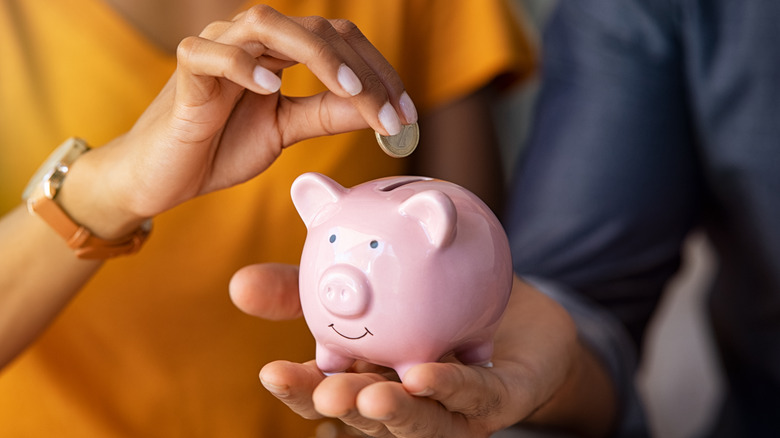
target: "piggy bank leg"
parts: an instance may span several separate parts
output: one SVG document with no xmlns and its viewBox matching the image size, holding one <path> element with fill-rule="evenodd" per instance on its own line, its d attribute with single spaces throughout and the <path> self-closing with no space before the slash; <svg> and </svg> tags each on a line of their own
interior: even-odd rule
<svg viewBox="0 0 780 438">
<path fill-rule="evenodd" d="M 458 350 L 455 354 L 458 359 L 465 364 L 470 365 L 474 365 L 490 367 L 492 364 L 491 360 L 492 358 L 494 347 L 492 339 L 474 344 L 469 344 Z"/>
<path fill-rule="evenodd" d="M 401 380 L 403 381 L 404 376 L 408 370 L 419 363 L 427 362 L 429 361 L 417 361 L 413 362 L 409 362 L 401 364 L 396 364 L 393 368 Z"/>
<path fill-rule="evenodd" d="M 316 363 L 318 368 L 327 375 L 338 373 L 346 370 L 355 362 L 354 358 L 346 356 L 321 345 L 317 342 L 316 347 Z"/>
</svg>

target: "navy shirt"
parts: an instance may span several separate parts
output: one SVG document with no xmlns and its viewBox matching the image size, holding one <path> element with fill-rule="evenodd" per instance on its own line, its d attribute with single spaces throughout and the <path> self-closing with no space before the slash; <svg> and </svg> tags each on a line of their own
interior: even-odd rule
<svg viewBox="0 0 780 438">
<path fill-rule="evenodd" d="M 532 133 L 516 173 L 506 222 L 510 236 L 516 272 L 536 280 L 542 289 L 564 301 L 574 314 L 587 341 L 604 357 L 619 385 L 625 408 L 622 429 L 627 435 L 638 433 L 638 418 L 630 407 L 633 362 L 629 350 L 638 348 L 666 283 L 679 267 L 682 242 L 693 229 L 705 229 L 718 255 L 718 274 L 708 302 L 713 330 L 728 381 L 726 403 L 711 436 L 780 436 L 780 24 L 780 0 L 561 0 L 545 31 L 542 85 Z M 621 324 L 609 327 L 605 310 Z"/>
</svg>

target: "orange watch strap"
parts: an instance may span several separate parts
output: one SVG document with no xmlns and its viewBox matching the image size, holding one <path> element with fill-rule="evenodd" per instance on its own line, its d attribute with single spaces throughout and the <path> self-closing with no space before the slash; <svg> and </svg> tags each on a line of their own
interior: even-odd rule
<svg viewBox="0 0 780 438">
<path fill-rule="evenodd" d="M 102 239 L 95 236 L 86 228 L 75 223 L 62 209 L 55 201 L 45 196 L 29 198 L 28 208 L 49 224 L 60 236 L 64 238 L 69 247 L 73 249 L 77 257 L 85 259 L 105 259 L 137 252 L 141 247 L 151 231 L 151 221 L 148 221 L 131 234 L 117 239 Z"/>
</svg>

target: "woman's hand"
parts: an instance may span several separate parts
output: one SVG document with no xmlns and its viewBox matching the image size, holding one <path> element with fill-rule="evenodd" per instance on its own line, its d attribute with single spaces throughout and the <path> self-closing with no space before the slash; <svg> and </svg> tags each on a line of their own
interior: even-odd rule
<svg viewBox="0 0 780 438">
<path fill-rule="evenodd" d="M 211 23 L 198 37 L 185 38 L 178 47 L 176 72 L 129 132 L 79 158 L 70 169 L 56 200 L 75 222 L 83 225 L 98 237 L 109 239 L 127 235 L 147 219 L 194 197 L 246 181 L 267 169 L 286 147 L 302 139 L 368 127 L 388 135 L 400 129 L 400 124 L 415 122 L 416 112 L 396 72 L 353 24 L 342 20 L 330 21 L 320 17 L 290 18 L 266 6 L 257 6 L 235 17 L 232 21 Z M 35 339 L 99 267 L 99 262 L 78 260 L 57 235 L 20 207 L 0 220 L 0 234 L 8 249 L 8 258 L 0 283 L 0 368 L 6 364 Z M 302 62 L 325 84 L 327 91 L 314 96 L 290 97 L 278 93 L 283 69 Z"/>
<path fill-rule="evenodd" d="M 453 360 L 418 365 L 407 371 L 402 384 L 391 372 L 360 362 L 351 371 L 326 377 L 319 371 L 313 361 L 301 364 L 284 361 L 271 362 L 262 369 L 260 377 L 265 387 L 297 413 L 306 418 L 333 417 L 373 437 L 420 438 L 434 436 L 461 437 L 484 437 L 518 422 L 573 431 L 585 435 L 599 436 L 607 433 L 613 420 L 614 401 L 609 380 L 594 357 L 577 342 L 576 329 L 568 313 L 550 298 L 516 278 L 511 299 L 495 341 L 493 367 L 466 366 Z M 257 265 L 244 268 L 235 275 L 231 284 L 231 295 L 237 306 L 247 313 L 272 319 L 300 316 L 300 306 L 297 300 L 297 268 L 276 265 Z"/>
<path fill-rule="evenodd" d="M 257 6 L 236 16 L 233 21 L 211 23 L 199 36 L 183 39 L 177 50 L 178 69 L 156 99 L 127 134 L 88 154 L 78 161 L 62 192 L 62 203 L 78 217 L 74 218 L 105 237 L 133 227 L 137 223 L 196 196 L 241 183 L 261 173 L 279 156 L 284 148 L 303 139 L 369 127 L 383 134 L 396 134 L 402 125 L 416 121 L 416 113 L 399 77 L 390 65 L 353 24 L 343 20 L 328 20 L 318 17 L 296 18 L 285 16 L 266 6 Z M 288 97 L 279 93 L 283 69 L 298 63 L 305 64 L 329 90 L 317 95 L 304 97 Z M 68 188 L 91 206 L 80 206 L 76 195 L 68 196 Z M 106 182 L 95 186 L 94 181 Z"/>
</svg>

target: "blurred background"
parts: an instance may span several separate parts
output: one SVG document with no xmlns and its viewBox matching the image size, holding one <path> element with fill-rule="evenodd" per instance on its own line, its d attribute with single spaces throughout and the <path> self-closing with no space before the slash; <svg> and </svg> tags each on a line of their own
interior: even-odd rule
<svg viewBox="0 0 780 438">
<path fill-rule="evenodd" d="M 722 393 L 723 377 L 715 359 L 714 345 L 706 320 L 705 297 L 715 265 L 711 249 L 704 236 L 697 234 L 690 237 L 685 248 L 684 265 L 670 284 L 649 330 L 637 382 L 654 437 L 683 438 L 698 436 L 712 421 Z M 511 171 L 511 165 L 525 143 L 539 81 L 535 79 L 516 90 L 497 106 L 495 116 L 505 157 L 507 176 Z M 539 45 L 544 24 L 555 5 L 556 0 L 514 0 L 524 11 L 523 18 Z"/>
</svg>

